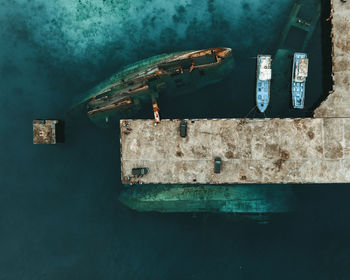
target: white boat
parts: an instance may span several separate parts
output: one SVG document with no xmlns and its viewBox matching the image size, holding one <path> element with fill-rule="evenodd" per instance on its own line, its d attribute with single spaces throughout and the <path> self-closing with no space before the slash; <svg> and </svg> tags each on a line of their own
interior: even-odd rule
<svg viewBox="0 0 350 280">
<path fill-rule="evenodd" d="M 291 86 L 292 94 L 292 101 L 293 107 L 299 109 L 303 109 L 304 107 L 305 93 L 305 89 L 306 79 L 308 75 L 308 61 L 307 54 L 305 53 L 295 53 L 294 56 L 293 60 L 292 79 L 292 88 Z"/>
<path fill-rule="evenodd" d="M 269 103 L 270 95 L 270 89 L 271 73 L 272 75 L 271 68 L 271 64 L 272 62 L 271 55 L 258 55 L 257 58 L 257 73 L 256 96 L 256 103 L 258 108 L 260 112 L 264 112 L 266 110 Z"/>
</svg>

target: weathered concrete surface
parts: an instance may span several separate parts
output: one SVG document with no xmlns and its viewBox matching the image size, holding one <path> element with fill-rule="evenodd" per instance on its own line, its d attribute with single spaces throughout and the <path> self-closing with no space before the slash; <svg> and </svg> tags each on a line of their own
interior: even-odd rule
<svg viewBox="0 0 350 280">
<path fill-rule="evenodd" d="M 209 120 L 187 120 L 187 138 L 181 138 L 179 132 L 180 120 L 163 120 L 156 127 L 153 120 L 127 120 L 121 121 L 121 135 L 122 179 L 123 183 L 189 184 L 260 183 L 309 183 L 350 182 L 350 119 L 344 118 L 325 119 L 319 118 L 307 118 L 303 119 L 231 119 Z M 136 167 L 149 167 L 149 172 L 146 176 L 136 178 L 131 175 L 131 170 Z M 223 162 L 222 171 L 219 175 L 214 173 L 214 157 L 221 157 Z"/>
<path fill-rule="evenodd" d="M 34 120 L 33 123 L 33 144 L 56 144 L 56 125 L 60 121 L 56 120 Z"/>
<path fill-rule="evenodd" d="M 332 8 L 332 32 L 331 36 L 333 44 L 332 50 L 333 78 L 334 83 L 333 90 L 325 101 L 315 110 L 314 115 L 316 117 L 350 117 L 350 2 L 343 3 L 339 0 L 331 0 Z"/>
</svg>

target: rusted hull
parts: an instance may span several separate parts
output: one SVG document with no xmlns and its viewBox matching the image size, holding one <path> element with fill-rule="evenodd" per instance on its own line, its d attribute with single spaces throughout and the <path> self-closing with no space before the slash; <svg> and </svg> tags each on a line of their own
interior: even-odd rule
<svg viewBox="0 0 350 280">
<path fill-rule="evenodd" d="M 196 90 L 209 84 L 219 82 L 233 67 L 233 63 L 232 52 L 230 48 L 213 48 L 197 51 L 187 51 L 160 55 L 143 60 L 128 66 L 113 76 L 90 91 L 81 103 L 87 103 L 88 116 L 94 121 L 101 123 L 109 122 L 111 118 L 127 117 L 131 115 L 141 108 L 142 103 L 149 101 L 161 95 L 167 95 L 172 96 L 187 93 Z"/>
</svg>

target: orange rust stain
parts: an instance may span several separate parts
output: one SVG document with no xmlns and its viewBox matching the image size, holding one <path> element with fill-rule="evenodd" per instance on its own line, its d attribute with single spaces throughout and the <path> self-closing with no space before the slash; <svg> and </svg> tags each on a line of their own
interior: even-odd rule
<svg viewBox="0 0 350 280">
<path fill-rule="evenodd" d="M 153 74 L 149 76 L 151 77 L 152 76 L 156 76 L 164 73 L 164 70 L 162 69 L 160 69 L 158 70 Z"/>
<path fill-rule="evenodd" d="M 194 62 L 192 62 L 192 64 L 189 70 L 189 72 L 192 72 L 195 67 L 194 64 Z"/>
<path fill-rule="evenodd" d="M 129 94 L 133 94 L 138 92 L 141 91 L 148 89 L 150 87 L 147 85 L 143 85 L 145 86 L 141 86 L 134 88 L 133 88 L 127 93 Z"/>
<path fill-rule="evenodd" d="M 132 105 L 133 103 L 131 99 L 129 98 L 127 98 L 115 103 L 108 105 L 107 106 L 92 110 L 88 111 L 89 116 L 90 115 L 94 114 L 98 112 L 104 111 L 111 110 L 118 107 L 123 106 Z"/>
<path fill-rule="evenodd" d="M 192 58 L 205 55 L 208 54 L 212 54 L 213 52 L 220 57 L 224 57 L 228 55 L 231 51 L 231 49 L 227 48 L 218 47 L 214 48 L 211 48 L 203 50 L 196 51 L 186 54 L 180 56 L 175 58 L 176 59 L 181 59 Z"/>
</svg>

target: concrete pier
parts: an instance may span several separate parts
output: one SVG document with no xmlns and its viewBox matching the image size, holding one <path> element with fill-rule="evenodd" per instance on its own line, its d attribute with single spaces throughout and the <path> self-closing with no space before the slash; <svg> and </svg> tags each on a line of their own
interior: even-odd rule
<svg viewBox="0 0 350 280">
<path fill-rule="evenodd" d="M 121 129 L 122 177 L 124 183 L 140 182 L 138 183 L 187 184 L 280 183 L 309 183 L 350 182 L 350 119 L 342 118 L 307 118 L 303 119 L 249 119 L 187 120 L 187 137 L 181 137 L 179 132 L 180 120 L 162 120 L 156 127 L 153 120 L 128 120 L 122 122 Z M 131 170 L 138 167 L 149 167 L 149 173 L 141 177 L 135 177 L 131 175 Z M 214 174 L 214 157 L 219 157 L 223 160 L 220 174 Z"/>
<path fill-rule="evenodd" d="M 333 89 L 329 95 L 315 111 L 313 116 L 326 118 L 335 117 L 341 117 L 346 118 L 350 117 L 350 1 L 344 2 L 336 0 L 332 0 L 331 3 L 332 8 L 331 13 L 332 29 L 331 34 L 332 46 L 332 67 L 333 73 L 332 75 L 334 83 Z"/>
<path fill-rule="evenodd" d="M 180 120 L 163 120 L 156 127 L 153 120 L 120 120 L 121 136 L 121 153 L 122 179 L 123 183 L 168 184 L 213 184 L 256 183 L 350 183 L 350 36 L 350 2 L 332 1 L 333 78 L 334 82 L 333 90 L 325 101 L 315 111 L 314 118 L 296 119 L 231 119 L 209 120 L 187 120 L 187 136 L 181 138 L 179 128 Z M 132 175 L 132 168 L 146 167 L 150 171 L 145 175 L 136 177 Z M 214 173 L 214 157 L 220 157 L 222 161 L 221 173 Z"/>
</svg>

